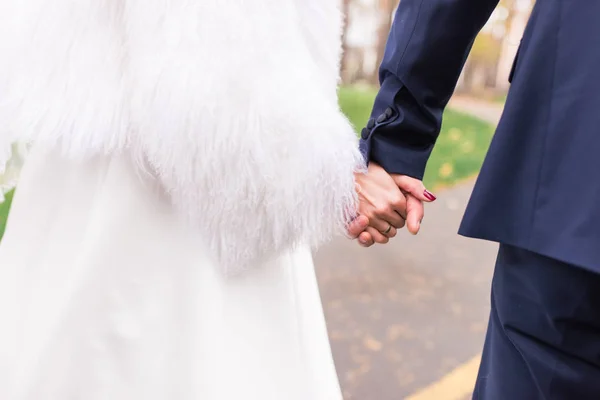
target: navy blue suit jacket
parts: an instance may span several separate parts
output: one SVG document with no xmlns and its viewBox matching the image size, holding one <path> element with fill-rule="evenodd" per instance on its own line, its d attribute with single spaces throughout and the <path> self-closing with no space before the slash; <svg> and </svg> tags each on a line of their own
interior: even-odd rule
<svg viewBox="0 0 600 400">
<path fill-rule="evenodd" d="M 512 81 L 504 112 L 490 147 L 459 231 L 463 235 L 506 243 L 600 272 L 600 48 L 598 40 L 600 36 L 600 0 L 537 0 L 522 39 L 511 75 Z M 452 93 L 475 37 L 497 5 L 497 0 L 401 0 L 391 31 L 380 71 L 381 88 L 376 99 L 371 120 L 362 132 L 361 149 L 366 158 L 381 164 L 389 173 L 400 173 L 421 178 L 440 129 L 443 111 Z"/>
</svg>

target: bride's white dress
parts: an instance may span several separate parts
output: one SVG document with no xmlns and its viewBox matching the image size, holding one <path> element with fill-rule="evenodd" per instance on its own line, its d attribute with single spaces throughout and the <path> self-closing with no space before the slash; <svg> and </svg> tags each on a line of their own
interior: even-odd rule
<svg viewBox="0 0 600 400">
<path fill-rule="evenodd" d="M 310 251 L 304 248 L 235 278 L 225 278 L 208 255 L 202 237 L 179 222 L 163 190 L 126 155 L 105 156 L 83 161 L 70 161 L 57 154 L 33 150 L 22 172 L 5 236 L 0 247 L 0 400 L 338 400 L 342 398 L 331 354 Z"/>
</svg>

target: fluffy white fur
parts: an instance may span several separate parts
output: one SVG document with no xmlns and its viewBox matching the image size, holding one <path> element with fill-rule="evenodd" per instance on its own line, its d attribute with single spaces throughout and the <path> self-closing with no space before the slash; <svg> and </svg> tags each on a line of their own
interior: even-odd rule
<svg viewBox="0 0 600 400">
<path fill-rule="evenodd" d="M 95 154 L 129 151 L 149 166 L 171 196 L 174 206 L 191 222 L 202 230 L 223 267 L 229 274 L 258 264 L 301 242 L 318 245 L 343 228 L 355 210 L 354 171 L 363 167 L 352 127 L 338 109 L 336 92 L 340 51 L 341 15 L 334 0 L 0 0 L 0 166 L 6 159 L 10 143 L 17 140 L 35 141 L 48 146 L 60 146 L 66 157 L 87 157 Z"/>
</svg>

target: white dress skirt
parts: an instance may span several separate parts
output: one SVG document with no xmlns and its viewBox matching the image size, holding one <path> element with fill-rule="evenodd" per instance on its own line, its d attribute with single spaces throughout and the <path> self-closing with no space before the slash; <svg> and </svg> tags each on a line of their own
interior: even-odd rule
<svg viewBox="0 0 600 400">
<path fill-rule="evenodd" d="M 225 278 L 211 260 L 200 236 L 180 223 L 161 188 L 126 155 L 100 157 L 84 161 L 66 160 L 56 153 L 33 150 L 22 172 L 4 238 L 0 245 L 0 400 L 340 400 L 342 396 L 335 371 L 310 251 L 304 248 L 236 278 Z"/>
</svg>

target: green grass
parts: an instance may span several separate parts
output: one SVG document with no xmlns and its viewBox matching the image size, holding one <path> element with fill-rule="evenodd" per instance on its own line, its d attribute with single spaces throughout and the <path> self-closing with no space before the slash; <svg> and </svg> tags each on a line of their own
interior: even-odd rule
<svg viewBox="0 0 600 400">
<path fill-rule="evenodd" d="M 471 116 L 451 110 L 447 110 L 444 115 L 441 132 L 428 163 L 424 179 L 425 186 L 434 189 L 444 186 L 450 186 L 461 180 L 474 176 L 479 171 L 493 135 L 494 129 L 492 125 Z M 358 132 L 364 127 L 369 117 L 376 91 L 372 89 L 341 88 L 339 94 L 341 108 L 348 117 Z"/>
<path fill-rule="evenodd" d="M 458 181 L 475 175 L 479 170 L 493 134 L 493 127 L 489 124 L 464 114 L 448 110 L 445 114 L 441 133 L 429 161 L 424 179 L 424 183 L 430 188 L 434 189 L 444 186 L 452 185 Z M 359 132 L 365 125 L 369 117 L 376 92 L 372 89 L 341 88 L 339 96 L 342 109 Z M 0 204 L 0 239 L 3 235 L 13 192 L 6 194 L 6 201 Z"/>
<path fill-rule="evenodd" d="M 5 195 L 5 201 L 2 203 L 0 203 L 0 240 L 2 237 L 6 226 L 6 222 L 8 215 L 8 213 L 14 192 L 12 191 Z"/>
</svg>

